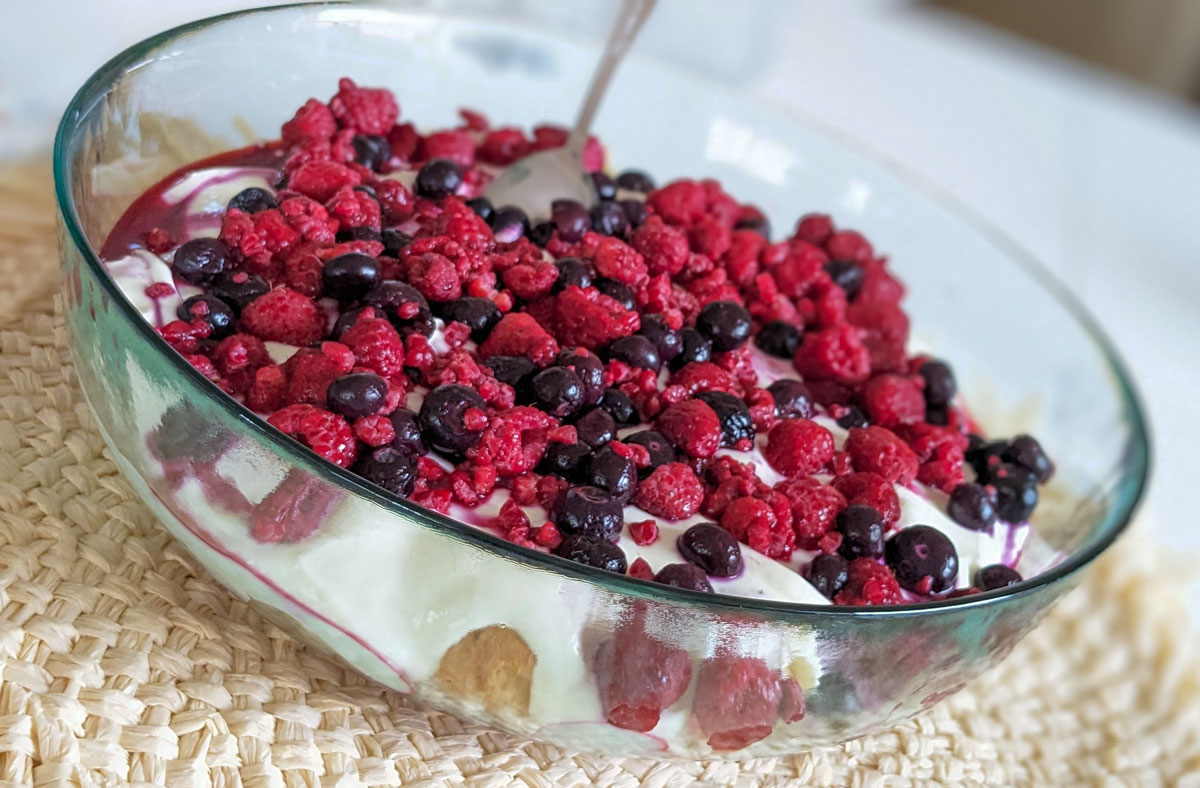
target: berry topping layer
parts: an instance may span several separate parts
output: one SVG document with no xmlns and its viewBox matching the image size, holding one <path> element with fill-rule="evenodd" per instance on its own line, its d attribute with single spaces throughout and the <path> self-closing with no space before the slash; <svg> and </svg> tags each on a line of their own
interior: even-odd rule
<svg viewBox="0 0 1200 788">
<path fill-rule="evenodd" d="M 656 181 L 640 170 L 609 173 L 599 141 L 590 141 L 584 158 L 597 198 L 590 206 L 548 195 L 541 215 L 492 204 L 482 195 L 497 171 L 531 153 L 565 144 L 565 129 L 493 127 L 478 113 L 464 111 L 459 127 L 427 130 L 404 120 L 393 94 L 344 80 L 330 101 L 309 100 L 284 124 L 278 141 L 206 159 L 173 174 L 142 196 L 115 227 L 101 253 L 113 278 L 164 340 L 217 387 L 316 454 L 388 491 L 529 548 L 644 581 L 696 591 L 822 604 L 893 605 L 999 588 L 1022 580 L 1016 568 L 1040 491 L 1054 467 L 1033 436 L 991 441 L 977 434 L 947 361 L 910 352 L 904 287 L 866 237 L 823 214 L 804 214 L 790 234 L 775 235 L 761 210 L 730 195 L 714 180 Z M 329 507 L 279 486 L 277 515 L 257 516 L 251 535 L 258 543 L 319 541 Z M 644 731 L 649 712 L 627 699 L 633 689 L 603 686 L 613 725 Z M 162 461 L 208 449 L 176 444 L 167 418 L 147 439 Z M 599 665 L 653 647 L 643 642 L 599 654 Z M 772 715 L 789 704 L 786 681 L 769 700 Z"/>
</svg>

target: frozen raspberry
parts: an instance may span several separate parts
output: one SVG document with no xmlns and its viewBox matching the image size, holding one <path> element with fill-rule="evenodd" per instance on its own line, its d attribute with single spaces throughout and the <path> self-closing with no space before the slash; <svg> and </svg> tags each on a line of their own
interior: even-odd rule
<svg viewBox="0 0 1200 788">
<path fill-rule="evenodd" d="M 719 447 L 722 436 L 720 420 L 712 408 L 700 400 L 690 399 L 669 406 L 656 420 L 656 429 L 682 451 L 692 457 L 703 459 L 713 456 Z"/>
<path fill-rule="evenodd" d="M 525 313 L 509 313 L 501 318 L 478 350 L 479 358 L 486 360 L 494 356 L 513 356 L 526 357 L 540 365 L 548 364 L 557 355 L 559 348 L 558 344 L 550 334 L 532 317 Z"/>
<path fill-rule="evenodd" d="M 853 384 L 866 380 L 871 371 L 871 356 L 854 326 L 840 325 L 805 334 L 794 360 L 796 370 L 808 381 L 830 380 L 838 383 Z"/>
<path fill-rule="evenodd" d="M 418 158 L 422 160 L 445 159 L 452 161 L 466 169 L 474 165 L 476 154 L 476 144 L 474 138 L 469 132 L 461 130 L 449 130 L 436 132 L 423 138 L 419 149 Z"/>
<path fill-rule="evenodd" d="M 699 670 L 693 706 L 695 717 L 710 746 L 715 750 L 730 751 L 741 749 L 770 735 L 779 713 L 782 696 L 779 675 L 758 658 L 731 655 L 719 655 L 705 661 Z"/>
<path fill-rule="evenodd" d="M 363 179 L 360 174 L 348 166 L 330 161 L 312 161 L 302 165 L 290 175 L 288 188 L 323 204 L 330 200 L 342 187 L 359 185 Z"/>
<path fill-rule="evenodd" d="M 874 255 L 871 245 L 860 233 L 852 230 L 843 230 L 832 233 L 824 242 L 824 247 L 832 259 L 847 260 L 864 263 L 872 259 Z"/>
<path fill-rule="evenodd" d="M 376 414 L 358 418 L 352 424 L 352 432 L 358 440 L 372 447 L 381 447 L 391 444 L 396 436 L 395 429 L 390 419 L 384 415 Z"/>
<path fill-rule="evenodd" d="M 791 505 L 793 514 L 793 528 L 795 532 L 797 547 L 806 550 L 815 550 L 819 548 L 821 538 L 834 527 L 836 515 L 847 506 L 846 498 L 835 488 L 810 477 L 781 483 L 777 488 L 786 495 Z"/>
<path fill-rule="evenodd" d="M 688 232 L 689 245 L 692 251 L 717 261 L 730 249 L 732 241 L 732 232 L 729 226 L 722 223 L 712 216 L 705 216 L 693 225 Z"/>
<path fill-rule="evenodd" d="M 595 246 L 591 256 L 593 266 L 599 275 L 634 288 L 644 285 L 648 278 L 647 268 L 643 256 L 618 238 L 589 234 L 585 238 L 584 246 Z"/>
<path fill-rule="evenodd" d="M 652 581 L 655 574 L 649 564 L 644 558 L 638 557 L 629 565 L 628 572 L 628 576 L 645 581 Z"/>
<path fill-rule="evenodd" d="M 260 413 L 267 413 L 276 410 L 284 405 L 284 396 L 287 385 L 287 379 L 281 367 L 276 365 L 268 365 L 259 368 L 254 372 L 253 379 L 245 395 L 245 404 L 251 409 Z"/>
<path fill-rule="evenodd" d="M 241 322 L 246 331 L 264 340 L 303 346 L 319 340 L 325 332 L 325 318 L 312 300 L 287 287 L 279 287 L 254 300 L 242 311 Z"/>
<path fill-rule="evenodd" d="M 633 334 L 640 326 L 639 313 L 622 306 L 619 302 L 593 288 L 582 289 L 573 286 L 565 288 L 556 298 L 555 309 L 558 338 L 563 344 L 595 349 L 615 339 Z"/>
<path fill-rule="evenodd" d="M 905 291 L 904 285 L 887 271 L 882 261 L 871 261 L 863 265 L 863 282 L 856 302 L 861 304 L 872 303 L 885 303 L 896 304 L 903 298 Z"/>
<path fill-rule="evenodd" d="M 677 228 L 664 223 L 660 217 L 652 217 L 632 234 L 631 246 L 643 256 L 649 275 L 666 274 L 672 276 L 678 274 L 688 261 L 690 254 L 687 236 Z"/>
<path fill-rule="evenodd" d="M 825 214 L 807 214 L 799 220 L 793 237 L 797 240 L 819 246 L 824 244 L 835 230 L 831 217 Z"/>
<path fill-rule="evenodd" d="M 287 360 L 283 366 L 288 382 L 284 397 L 287 404 L 297 404 L 324 405 L 329 384 L 345 373 L 334 360 L 318 350 L 301 348 Z"/>
<path fill-rule="evenodd" d="M 357 445 L 350 427 L 343 417 L 323 409 L 304 404 L 288 405 L 267 418 L 272 425 L 302 442 L 320 456 L 342 467 L 349 467 L 355 459 Z"/>
<path fill-rule="evenodd" d="M 307 197 L 297 196 L 283 200 L 278 209 L 290 227 L 298 233 L 303 241 L 326 245 L 334 242 L 338 226 L 337 220 L 331 218 L 323 205 Z"/>
<path fill-rule="evenodd" d="M 168 251 L 175 245 L 169 233 L 165 230 L 161 228 L 155 227 L 144 234 L 144 243 L 146 248 L 153 253 L 161 255 Z"/>
<path fill-rule="evenodd" d="M 646 546 L 652 544 L 658 540 L 659 536 L 659 528 L 656 520 L 649 519 L 628 524 L 628 529 L 631 537 L 635 543 L 640 546 Z"/>
<path fill-rule="evenodd" d="M 877 426 L 871 426 L 864 428 L 851 428 L 845 444 L 845 449 L 849 454 L 856 470 L 876 473 L 893 483 L 907 485 L 916 477 L 919 463 L 916 455 L 910 447 L 894 433 L 887 429 Z"/>
<path fill-rule="evenodd" d="M 689 363 L 670 377 L 668 389 L 679 388 L 679 396 L 691 396 L 701 392 L 718 391 L 740 396 L 743 389 L 730 373 L 713 363 L 705 361 L 695 361 Z"/>
<path fill-rule="evenodd" d="M 364 134 L 386 134 L 396 122 L 399 114 L 399 108 L 390 90 L 379 88 L 360 88 L 349 78 L 343 78 L 338 82 L 339 90 L 329 103 L 329 109 L 343 128 L 350 128 Z"/>
<path fill-rule="evenodd" d="M 891 571 L 884 565 L 870 558 L 858 558 L 850 562 L 847 581 L 842 590 L 837 593 L 834 599 L 836 604 L 863 606 L 900 604 L 904 601 L 900 586 Z"/>
<path fill-rule="evenodd" d="M 781 293 L 793 299 L 805 297 L 817 283 L 828 278 L 824 271 L 824 267 L 829 258 L 818 248 L 802 242 L 789 243 L 787 255 L 776 265 L 771 267 L 770 271 Z"/>
<path fill-rule="evenodd" d="M 836 477 L 831 481 L 831 485 L 845 497 L 847 504 L 863 504 L 871 507 L 880 513 L 886 526 L 893 529 L 898 524 L 900 516 L 900 506 L 899 499 L 893 484 L 879 474 L 870 472 L 856 472 Z"/>
<path fill-rule="evenodd" d="M 621 625 L 610 639 L 601 644 L 597 651 L 593 667 L 599 687 L 601 703 L 607 722 L 620 728 L 639 731 L 650 731 L 657 725 L 662 712 L 682 696 L 691 679 L 691 666 L 689 656 L 685 650 L 667 645 L 644 632 L 641 622 L 636 620 Z"/>
<path fill-rule="evenodd" d="M 891 428 L 923 421 L 926 407 L 921 385 L 911 378 L 893 374 L 876 375 L 866 382 L 860 390 L 859 397 L 863 407 L 872 422 L 881 427 Z"/>
<path fill-rule="evenodd" d="M 731 236 L 730 246 L 723 258 L 722 263 L 731 280 L 741 287 L 749 287 L 759 273 L 759 256 L 766 243 L 762 236 L 751 230 L 734 230 Z"/>
<path fill-rule="evenodd" d="M 299 108 L 291 120 L 283 124 L 281 134 L 284 144 L 289 147 L 315 139 L 328 139 L 336 133 L 337 125 L 333 114 L 326 105 L 314 98 L 309 100 Z"/>
<path fill-rule="evenodd" d="M 403 375 L 406 358 L 406 350 L 399 334 L 387 319 L 363 315 L 341 334 L 340 341 L 354 353 L 358 365 L 375 372 L 386 379 Z"/>
<path fill-rule="evenodd" d="M 253 371 L 270 362 L 270 357 L 262 341 L 253 335 L 238 333 L 223 338 L 211 354 L 213 362 L 222 375 L 227 377 L 240 372 Z"/>
<path fill-rule="evenodd" d="M 725 508 L 720 521 L 721 526 L 735 538 L 763 555 L 782 560 L 790 559 L 795 543 L 795 536 L 790 521 L 782 522 L 773 509 L 766 501 L 750 497 L 743 497 L 732 501 Z"/>
<path fill-rule="evenodd" d="M 551 291 L 559 276 L 559 270 L 553 263 L 539 261 L 532 263 L 521 263 L 508 268 L 502 273 L 502 279 L 505 285 L 519 298 L 526 301 L 533 301 L 546 295 Z"/>
<path fill-rule="evenodd" d="M 462 293 L 462 280 L 453 262 L 448 258 L 440 254 L 430 252 L 409 258 L 407 273 L 408 281 L 430 301 L 439 302 L 449 301 L 459 297 Z"/>
<path fill-rule="evenodd" d="M 369 195 L 363 192 L 354 190 L 352 187 L 344 186 L 326 204 L 328 215 L 336 219 L 342 228 L 367 228 L 378 231 L 381 227 L 381 208 L 379 203 Z"/>
<path fill-rule="evenodd" d="M 833 457 L 835 447 L 832 433 L 809 419 L 785 419 L 774 426 L 768 434 L 768 441 L 763 450 L 764 457 L 774 470 L 792 478 L 808 476 L 821 470 Z"/>
<path fill-rule="evenodd" d="M 704 487 L 690 467 L 683 463 L 669 463 L 657 466 L 650 475 L 639 483 L 633 500 L 636 505 L 652 515 L 668 520 L 683 520 L 698 512 L 704 497 Z"/>
<path fill-rule="evenodd" d="M 846 308 L 846 318 L 849 323 L 862 329 L 862 343 L 868 349 L 872 370 L 876 372 L 904 371 L 906 356 L 905 350 L 909 329 L 909 318 L 897 305 L 890 303 L 864 303 L 860 301 Z"/>
<path fill-rule="evenodd" d="M 389 179 L 385 179 L 376 183 L 374 187 L 382 210 L 382 218 L 385 225 L 390 225 L 401 222 L 409 218 L 414 210 L 414 199 L 410 191 L 400 182 Z"/>
<path fill-rule="evenodd" d="M 545 454 L 548 442 L 547 432 L 557 423 L 549 416 L 533 407 L 519 406 L 492 416 L 478 441 L 467 452 L 468 458 L 478 464 L 493 465 L 500 477 L 513 477 L 532 470 Z"/>
<path fill-rule="evenodd" d="M 699 183 L 685 179 L 673 182 L 649 194 L 647 198 L 647 207 L 655 214 L 660 216 L 670 224 L 689 226 L 704 216 L 707 208 L 707 199 L 703 186 Z"/>
<path fill-rule="evenodd" d="M 512 128 L 502 128 L 493 130 L 487 133 L 481 142 L 477 152 L 478 158 L 484 162 L 495 165 L 502 166 L 509 164 L 525 156 L 530 152 L 532 145 L 520 129 Z"/>
</svg>

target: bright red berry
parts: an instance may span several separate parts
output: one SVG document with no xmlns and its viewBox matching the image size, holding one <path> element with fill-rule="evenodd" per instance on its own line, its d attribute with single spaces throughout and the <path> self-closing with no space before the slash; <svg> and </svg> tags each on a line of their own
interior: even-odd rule
<svg viewBox="0 0 1200 788">
<path fill-rule="evenodd" d="M 635 491 L 633 502 L 642 509 L 655 516 L 670 520 L 682 520 L 696 513 L 699 509 L 704 497 L 704 489 L 703 485 L 689 466 L 683 463 L 668 463 L 657 467 L 646 479 L 640 482 Z"/>
<path fill-rule="evenodd" d="M 764 456 L 773 469 L 791 478 L 809 476 L 821 470 L 833 458 L 835 447 L 833 436 L 828 430 L 810 419 L 785 419 L 776 424 L 768 434 L 768 441 L 763 450 Z"/>
</svg>

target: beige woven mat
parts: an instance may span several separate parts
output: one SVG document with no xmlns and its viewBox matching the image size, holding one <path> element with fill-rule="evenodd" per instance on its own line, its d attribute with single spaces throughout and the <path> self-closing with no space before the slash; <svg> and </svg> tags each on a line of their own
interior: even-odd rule
<svg viewBox="0 0 1200 788">
<path fill-rule="evenodd" d="M 675 763 L 592 757 L 502 735 L 420 708 L 299 645 L 225 592 L 155 522 L 111 463 L 75 383 L 52 300 L 57 266 L 46 171 L 36 168 L 0 174 L 0 674 L 0 781 L 13 785 L 328 786 L 376 785 L 556 788 L 560 786 L 805 785 L 857 786 L 950 785 L 1200 785 L 1200 664 L 1179 605 L 1178 582 L 1149 556 L 1136 535 L 1123 540 L 1002 666 L 929 713 L 891 732 L 814 753 L 742 763 Z"/>
</svg>

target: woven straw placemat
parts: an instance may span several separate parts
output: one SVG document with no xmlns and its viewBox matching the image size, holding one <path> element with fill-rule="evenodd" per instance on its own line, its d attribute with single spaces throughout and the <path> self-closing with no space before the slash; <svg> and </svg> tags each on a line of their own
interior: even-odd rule
<svg viewBox="0 0 1200 788">
<path fill-rule="evenodd" d="M 54 303 L 57 263 L 48 173 L 43 167 L 0 171 L 0 720 L 0 782 L 7 785 L 332 786 L 462 786 L 471 788 L 712 784 L 745 786 L 1070 785 L 1200 785 L 1200 663 L 1180 600 L 1180 582 L 1135 534 L 1122 540 L 1004 664 L 934 710 L 892 731 L 818 752 L 740 763 L 686 763 L 595 757 L 507 736 L 421 708 L 294 641 L 226 592 L 156 523 L 111 462 L 75 381 Z"/>
</svg>

